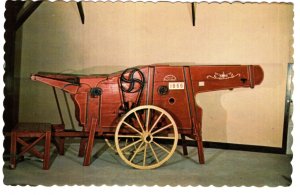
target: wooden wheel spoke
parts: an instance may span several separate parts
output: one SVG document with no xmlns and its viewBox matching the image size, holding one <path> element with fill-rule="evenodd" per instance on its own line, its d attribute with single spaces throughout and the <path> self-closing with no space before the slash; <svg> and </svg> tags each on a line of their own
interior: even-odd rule
<svg viewBox="0 0 300 195">
<path fill-rule="evenodd" d="M 149 126 L 150 116 L 150 108 L 148 108 L 146 120 L 146 126 L 145 124 L 146 128 L 146 132 L 150 131 L 149 130 Z"/>
<path fill-rule="evenodd" d="M 161 118 L 164 114 L 162 112 L 160 115 L 153 125 L 149 131 L 151 133 L 154 128 L 160 120 Z"/>
<path fill-rule="evenodd" d="M 175 137 L 169 137 L 157 136 L 153 136 L 153 138 L 160 139 L 175 139 Z"/>
<path fill-rule="evenodd" d="M 145 143 L 144 154 L 143 162 L 143 166 L 145 166 L 146 162 L 147 150 L 148 143 Z"/>
<path fill-rule="evenodd" d="M 140 127 L 143 132 L 145 131 L 142 124 L 141 123 L 140 119 L 136 112 L 134 112 L 136 118 Z"/>
<path fill-rule="evenodd" d="M 141 135 L 143 134 L 139 131 L 137 129 L 126 122 L 124 121 L 123 123 L 127 126 L 132 130 L 136 132 Z"/>
<path fill-rule="evenodd" d="M 141 138 L 141 136 L 137 135 L 118 135 L 119 138 Z"/>
<path fill-rule="evenodd" d="M 169 154 L 171 152 L 169 151 L 165 148 L 157 143 L 158 142 L 153 141 L 154 144 L 163 150 L 167 153 Z"/>
<path fill-rule="evenodd" d="M 129 162 L 133 162 L 132 161 L 136 155 L 137 155 L 140 150 L 140 149 L 144 142 L 142 142 L 135 151 L 130 160 L 129 161 Z"/>
<path fill-rule="evenodd" d="M 131 147 L 132 146 L 133 146 L 138 143 L 142 141 L 142 139 L 140 139 L 126 146 L 119 150 L 123 151 Z"/>
<path fill-rule="evenodd" d="M 151 144 L 150 142 L 149 146 L 157 162 L 160 162 Z"/>
<path fill-rule="evenodd" d="M 171 122 L 170 124 L 163 127 L 159 129 L 152 133 L 152 135 L 156 134 L 172 126 L 173 125 Z"/>
</svg>

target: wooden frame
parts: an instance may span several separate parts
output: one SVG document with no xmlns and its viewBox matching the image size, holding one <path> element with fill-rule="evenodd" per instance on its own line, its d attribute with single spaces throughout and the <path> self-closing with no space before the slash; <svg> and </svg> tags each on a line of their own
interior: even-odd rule
<svg viewBox="0 0 300 195">
<path fill-rule="evenodd" d="M 60 89 L 70 94 L 75 105 L 76 111 L 75 110 L 76 118 L 83 128 L 81 132 L 68 134 L 82 137 L 80 147 L 79 156 L 84 156 L 83 166 L 87 166 L 90 164 L 95 135 L 104 136 L 114 134 L 117 138 L 119 132 L 118 128 L 123 119 L 130 110 L 144 106 L 152 105 L 166 110 L 174 119 L 178 128 L 178 133 L 182 135 L 184 155 L 187 155 L 186 145 L 184 141 L 187 136 L 197 141 L 199 164 L 205 164 L 202 139 L 202 109 L 196 105 L 195 98 L 195 94 L 218 90 L 232 90 L 233 88 L 246 87 L 254 88 L 255 85 L 259 85 L 263 79 L 263 71 L 261 67 L 257 65 L 239 66 L 235 65 L 199 66 L 182 66 L 152 65 L 126 69 L 122 73 L 120 72 L 109 75 L 70 75 L 47 73 L 32 74 L 31 79 L 41 82 Z M 62 135 L 67 132 L 55 132 L 55 135 Z M 134 127 L 135 122 L 133 120 L 131 126 L 135 129 L 140 127 Z M 118 153 L 122 156 L 122 152 L 117 148 Z M 118 140 L 116 137 L 115 142 L 117 147 Z M 130 163 L 127 164 L 137 168 Z M 146 167 L 146 165 L 138 168 Z M 156 166 L 148 166 L 153 168 Z"/>
<path fill-rule="evenodd" d="M 29 152 L 38 158 L 42 159 L 43 161 L 43 168 L 44 170 L 48 170 L 50 166 L 50 157 L 51 135 L 51 124 L 47 123 L 20 123 L 12 130 L 11 135 L 10 160 L 10 168 L 15 170 L 17 163 L 18 158 L 23 158 L 23 157 L 25 153 Z M 42 140 L 44 140 L 44 148 L 43 152 L 41 152 L 34 147 Z M 21 144 L 23 147 L 19 153 L 17 150 L 17 143 Z M 37 138 L 32 142 L 28 142 L 23 139 L 26 138 Z"/>
</svg>

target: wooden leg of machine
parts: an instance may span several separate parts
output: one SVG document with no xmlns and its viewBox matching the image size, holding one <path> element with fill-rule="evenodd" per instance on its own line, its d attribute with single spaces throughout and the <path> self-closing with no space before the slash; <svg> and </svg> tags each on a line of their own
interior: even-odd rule
<svg viewBox="0 0 300 195">
<path fill-rule="evenodd" d="M 85 153 L 86 146 L 87 142 L 87 138 L 83 137 L 82 137 L 80 141 L 80 146 L 78 155 L 79 157 L 83 157 Z"/>
<path fill-rule="evenodd" d="M 65 141 L 65 137 L 55 136 L 53 136 L 53 142 L 56 148 L 59 155 L 64 155 L 65 152 L 64 147 Z M 61 116 L 62 124 L 52 124 L 52 129 L 54 133 L 64 132 L 65 131 L 65 127 L 64 123 L 62 119 L 62 118 Z M 56 96 L 55 88 L 53 88 L 55 95 Z M 60 108 L 58 103 L 59 110 L 60 112 Z M 56 100 L 58 101 L 57 98 Z"/>
<path fill-rule="evenodd" d="M 202 136 L 199 130 L 197 130 L 197 134 L 196 132 L 195 138 L 197 142 L 198 155 L 199 161 L 200 164 L 204 164 L 205 162 L 204 153 L 203 149 Z"/>
<path fill-rule="evenodd" d="M 188 155 L 187 147 L 186 143 L 185 136 L 184 134 L 181 134 L 181 138 L 183 150 L 183 155 L 186 155 L 184 156 Z"/>
<path fill-rule="evenodd" d="M 54 137 L 54 140 L 53 141 L 55 145 L 59 155 L 64 155 L 65 150 L 64 149 L 65 138 L 63 137 Z"/>
<path fill-rule="evenodd" d="M 85 152 L 84 163 L 83 161 L 83 166 L 89 166 L 90 164 L 92 153 L 92 151 L 94 143 L 94 138 L 97 124 L 97 120 L 96 118 L 92 118 L 91 127 L 89 133 L 88 141 L 87 144 Z"/>
<path fill-rule="evenodd" d="M 59 153 L 60 155 L 64 155 L 65 152 L 64 147 L 65 141 L 65 137 L 58 137 L 59 141 L 58 145 L 59 147 Z"/>
</svg>

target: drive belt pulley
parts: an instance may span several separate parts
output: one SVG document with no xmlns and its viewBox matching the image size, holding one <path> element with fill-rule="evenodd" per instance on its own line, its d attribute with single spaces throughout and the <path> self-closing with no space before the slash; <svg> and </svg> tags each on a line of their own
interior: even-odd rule
<svg viewBox="0 0 300 195">
<path fill-rule="evenodd" d="M 124 110 L 126 112 L 130 109 L 139 105 L 141 94 L 143 90 L 145 83 L 145 78 L 143 72 L 137 68 L 129 68 L 124 71 L 123 72 L 120 77 L 120 87 L 122 94 L 122 110 Z M 136 100 L 135 100 L 133 105 L 129 105 L 129 103 L 125 101 L 125 97 L 126 93 L 138 93 L 137 96 Z"/>
</svg>

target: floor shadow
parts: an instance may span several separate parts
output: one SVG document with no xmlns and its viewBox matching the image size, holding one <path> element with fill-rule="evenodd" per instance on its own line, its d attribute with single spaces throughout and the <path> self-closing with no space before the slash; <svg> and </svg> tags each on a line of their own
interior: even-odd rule
<svg viewBox="0 0 300 195">
<path fill-rule="evenodd" d="M 216 152 L 208 158 L 206 160 L 207 165 L 208 164 L 212 162 L 219 156 L 225 152 L 223 151 L 220 151 Z"/>
<path fill-rule="evenodd" d="M 106 149 L 110 148 L 106 145 L 108 144 L 104 144 L 100 149 L 97 149 L 99 150 L 94 153 L 96 154 L 93 154 L 91 159 L 91 163 L 95 161 L 97 159 L 106 151 L 108 150 Z"/>
</svg>

